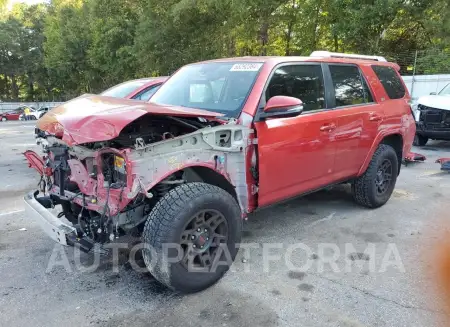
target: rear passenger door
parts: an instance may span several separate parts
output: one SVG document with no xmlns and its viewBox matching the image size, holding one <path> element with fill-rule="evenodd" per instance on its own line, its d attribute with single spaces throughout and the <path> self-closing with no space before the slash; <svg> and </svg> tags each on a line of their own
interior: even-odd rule
<svg viewBox="0 0 450 327">
<path fill-rule="evenodd" d="M 334 136 L 334 141 L 336 145 L 336 153 L 334 171 L 334 179 L 340 180 L 356 176 L 366 157 L 378 133 L 378 128 L 382 121 L 384 114 L 381 106 L 374 102 L 374 98 L 366 80 L 358 66 L 353 64 L 327 64 L 327 76 L 331 79 L 331 83 L 333 87 L 331 100 L 329 101 L 333 103 L 334 110 L 337 114 L 337 127 Z"/>
</svg>

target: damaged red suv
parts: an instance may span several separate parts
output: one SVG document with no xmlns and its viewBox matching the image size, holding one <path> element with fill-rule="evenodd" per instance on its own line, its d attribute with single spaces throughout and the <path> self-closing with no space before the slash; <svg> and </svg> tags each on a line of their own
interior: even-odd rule
<svg viewBox="0 0 450 327">
<path fill-rule="evenodd" d="M 206 288 L 218 281 L 228 269 L 236 255 L 241 237 L 242 219 L 255 210 L 289 198 L 345 182 L 350 183 L 356 203 L 371 208 L 380 207 L 388 201 L 394 189 L 403 155 L 409 152 L 415 133 L 415 124 L 409 104 L 409 94 L 398 73 L 398 66 L 379 57 L 316 52 L 309 57 L 251 57 L 223 59 L 191 64 L 181 68 L 155 93 L 150 103 L 91 95 L 79 97 L 51 111 L 37 123 L 48 134 L 44 158 L 32 152 L 25 153 L 29 162 L 43 177 L 40 189 L 25 195 L 25 201 L 29 216 L 35 218 L 50 237 L 63 245 L 76 245 L 89 252 L 96 242 L 107 248 L 107 243 L 125 234 L 140 235 L 145 245 L 143 254 L 146 265 L 157 280 L 171 288 L 183 292 L 195 292 Z M 60 214 L 56 215 L 46 209 L 54 207 L 60 208 Z"/>
</svg>

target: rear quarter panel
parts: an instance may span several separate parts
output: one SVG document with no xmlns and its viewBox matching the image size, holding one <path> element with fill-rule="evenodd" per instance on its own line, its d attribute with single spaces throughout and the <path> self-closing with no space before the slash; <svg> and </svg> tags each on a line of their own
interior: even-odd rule
<svg viewBox="0 0 450 327">
<path fill-rule="evenodd" d="M 415 123 L 414 118 L 412 115 L 411 108 L 409 104 L 410 96 L 408 91 L 400 76 L 399 76 L 405 90 L 405 94 L 403 98 L 397 99 L 390 99 L 383 86 L 376 75 L 371 66 L 374 63 L 370 63 L 361 67 L 367 79 L 375 97 L 375 101 L 380 104 L 379 109 L 383 114 L 384 117 L 378 129 L 377 135 L 359 172 L 358 175 L 362 175 L 367 168 L 374 153 L 379 145 L 385 137 L 396 134 L 401 135 L 403 140 L 403 156 L 410 151 L 414 139 L 415 131 Z"/>
</svg>

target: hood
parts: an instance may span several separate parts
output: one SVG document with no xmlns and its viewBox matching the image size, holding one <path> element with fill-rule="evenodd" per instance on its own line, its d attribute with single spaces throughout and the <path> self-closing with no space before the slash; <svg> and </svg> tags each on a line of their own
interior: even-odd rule
<svg viewBox="0 0 450 327">
<path fill-rule="evenodd" d="M 69 145 L 110 140 L 118 136 L 123 128 L 140 117 L 147 114 L 186 117 L 202 117 L 207 118 L 222 116 L 222 114 L 204 110 L 173 106 L 161 105 L 134 100 L 123 99 L 96 95 L 84 95 L 65 103 L 51 110 L 37 122 L 37 127 L 51 134 L 59 137 Z"/>
<path fill-rule="evenodd" d="M 429 96 L 424 96 L 419 98 L 418 100 L 418 104 L 433 108 L 446 110 L 450 110 L 450 96 L 436 95 L 427 95 Z"/>
</svg>

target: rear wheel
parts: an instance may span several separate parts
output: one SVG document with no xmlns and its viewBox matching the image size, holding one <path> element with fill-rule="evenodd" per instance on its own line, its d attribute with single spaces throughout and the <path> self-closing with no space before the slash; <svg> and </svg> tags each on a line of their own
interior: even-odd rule
<svg viewBox="0 0 450 327">
<path fill-rule="evenodd" d="M 6 117 L 2 117 L 1 120 L 3 122 L 7 121 L 7 118 Z"/>
<path fill-rule="evenodd" d="M 143 235 L 143 240 L 147 247 L 142 251 L 146 265 L 156 279 L 170 288 L 185 293 L 197 292 L 207 288 L 219 280 L 228 270 L 237 253 L 241 235 L 242 225 L 240 208 L 236 201 L 229 193 L 218 187 L 203 183 L 188 183 L 174 188 L 161 198 L 152 210 L 145 224 Z"/>
<path fill-rule="evenodd" d="M 381 144 L 375 152 L 369 165 L 365 173 L 357 179 L 355 181 L 352 185 L 352 189 L 354 200 L 359 204 L 371 208 L 376 208 L 385 204 L 389 199 L 394 189 L 398 173 L 398 158 L 394 148 L 386 144 Z"/>
<path fill-rule="evenodd" d="M 417 134 L 416 133 L 414 140 L 413 145 L 418 146 L 425 146 L 427 143 L 429 139 L 430 138 Z"/>
</svg>

